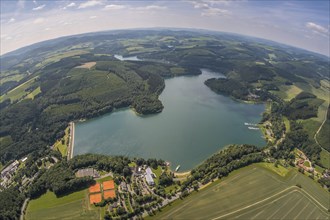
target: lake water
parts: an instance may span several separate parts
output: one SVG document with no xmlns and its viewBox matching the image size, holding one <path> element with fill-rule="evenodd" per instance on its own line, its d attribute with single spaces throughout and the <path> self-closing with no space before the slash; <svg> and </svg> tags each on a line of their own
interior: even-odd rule
<svg viewBox="0 0 330 220">
<path fill-rule="evenodd" d="M 190 170 L 213 154 L 229 144 L 253 144 L 261 147 L 266 144 L 259 130 L 251 130 L 243 123 L 258 123 L 265 108 L 264 104 L 246 104 L 235 101 L 228 97 L 216 94 L 203 84 L 205 80 L 215 77 L 221 77 L 221 75 L 207 70 L 202 70 L 202 74 L 198 76 L 186 76 L 170 78 L 165 80 L 166 87 L 159 97 L 165 108 L 158 114 L 142 117 L 138 116 L 130 109 L 121 110 L 84 122 L 76 123 L 75 132 L 75 138 L 74 155 L 86 153 L 96 153 L 116 155 L 136 156 L 146 158 L 160 158 L 171 162 L 172 169 L 181 164 L 181 171 Z"/>
</svg>

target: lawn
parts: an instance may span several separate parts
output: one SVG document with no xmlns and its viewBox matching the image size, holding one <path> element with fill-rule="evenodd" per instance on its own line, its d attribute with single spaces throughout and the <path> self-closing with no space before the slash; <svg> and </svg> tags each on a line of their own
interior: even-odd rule
<svg viewBox="0 0 330 220">
<path fill-rule="evenodd" d="M 305 161 L 304 164 L 305 167 L 310 167 L 311 166 L 310 163 L 311 162 Z"/>
<path fill-rule="evenodd" d="M 320 161 L 323 166 L 328 169 L 330 169 L 330 153 L 325 150 L 322 150 L 320 154 Z"/>
<path fill-rule="evenodd" d="M 152 167 L 152 171 L 156 176 L 156 178 L 154 178 L 155 183 L 158 185 L 159 181 L 159 178 L 162 173 L 162 169 L 161 166 L 158 166 L 157 169 L 153 169 Z"/>
<path fill-rule="evenodd" d="M 54 148 L 58 150 L 61 154 L 62 156 L 66 156 L 67 154 L 68 148 L 67 150 L 67 145 L 69 137 L 69 128 L 68 126 L 65 130 L 65 134 L 64 137 L 56 141 Z M 64 144 L 62 144 L 62 139 L 64 142 Z"/>
<path fill-rule="evenodd" d="M 281 176 L 283 176 L 283 177 L 287 175 L 289 171 L 290 170 L 280 165 L 277 166 L 277 167 L 272 163 L 259 163 L 258 165 L 262 167 L 266 168 L 276 173 Z"/>
<path fill-rule="evenodd" d="M 26 212 L 25 219 L 29 220 L 40 219 L 100 219 L 100 210 L 98 209 L 90 210 L 88 204 L 88 199 L 86 190 L 82 190 L 68 195 L 63 197 L 57 198 L 54 193 L 49 191 L 38 199 L 32 200 L 29 203 Z"/>
<path fill-rule="evenodd" d="M 179 200 L 171 205 L 166 207 L 152 218 L 157 219 L 235 219 L 233 218 L 244 219 L 254 218 L 263 219 L 269 218 L 304 219 L 314 219 L 318 218 L 322 219 L 329 218 L 327 211 L 330 206 L 328 200 L 330 194 L 311 179 L 301 174 L 291 167 L 290 171 L 285 168 L 279 167 L 280 173 L 284 175 L 284 168 L 287 175 L 283 176 L 278 175 L 278 171 L 274 172 L 276 170 L 274 165 L 268 165 L 265 163 L 261 163 L 242 168 L 233 172 L 227 177 L 213 183 L 209 186 L 202 190 L 189 196 L 183 200 Z M 297 187 L 296 184 L 300 184 L 302 188 Z"/>
</svg>

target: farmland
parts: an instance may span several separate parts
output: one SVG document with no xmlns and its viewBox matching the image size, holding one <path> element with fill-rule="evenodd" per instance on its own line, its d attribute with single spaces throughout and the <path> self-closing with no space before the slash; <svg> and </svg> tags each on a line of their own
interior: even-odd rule
<svg viewBox="0 0 330 220">
<path fill-rule="evenodd" d="M 29 98 L 33 99 L 35 95 L 39 94 L 41 91 L 40 92 L 40 87 L 37 88 L 30 93 L 27 91 L 29 87 L 31 87 L 36 80 L 37 80 L 36 77 L 35 77 L 18 86 L 7 93 L 5 94 L 1 94 L 0 101 L 2 101 L 6 99 L 10 99 L 11 101 L 15 101 L 20 99 L 24 97 L 24 96 L 28 96 L 26 97 Z"/>
<path fill-rule="evenodd" d="M 171 218 L 186 219 L 198 218 L 209 219 L 231 219 L 235 218 L 244 219 L 253 218 L 264 219 L 269 218 L 271 219 L 278 218 L 320 219 L 329 218 L 327 210 L 330 206 L 328 199 L 330 195 L 325 190 L 316 185 L 317 183 L 293 169 L 287 170 L 287 174 L 283 177 L 274 172 L 277 168 L 264 164 L 255 164 L 233 172 L 227 177 L 221 180 L 216 181 L 205 189 L 191 195 L 182 202 L 180 200 L 167 207 L 160 213 L 155 216 L 155 219 L 167 219 Z M 285 167 L 283 167 L 277 170 L 284 174 Z M 300 184 L 301 188 L 295 186 Z"/>
<path fill-rule="evenodd" d="M 59 198 L 56 197 L 54 193 L 48 192 L 39 198 L 35 200 L 30 201 L 26 212 L 25 219 L 29 220 L 36 219 L 98 219 L 100 214 L 98 209 L 90 210 L 88 203 L 88 199 L 86 190 L 82 190 Z"/>
</svg>

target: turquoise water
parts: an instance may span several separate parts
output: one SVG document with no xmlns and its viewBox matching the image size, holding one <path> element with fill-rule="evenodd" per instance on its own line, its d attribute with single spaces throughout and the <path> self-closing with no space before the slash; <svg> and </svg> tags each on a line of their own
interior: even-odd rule
<svg viewBox="0 0 330 220">
<path fill-rule="evenodd" d="M 265 143 L 260 130 L 251 130 L 243 123 L 258 123 L 265 108 L 264 104 L 246 104 L 235 101 L 228 97 L 216 94 L 203 84 L 205 80 L 214 77 L 221 77 L 221 75 L 203 69 L 200 76 L 186 76 L 170 78 L 165 80 L 166 87 L 159 97 L 165 108 L 158 114 L 143 117 L 137 116 L 131 109 L 124 109 L 84 122 L 76 123 L 75 132 L 75 138 L 74 155 L 86 153 L 99 153 L 113 155 L 119 155 L 136 156 L 146 158 L 160 158 L 171 162 L 173 168 L 180 164 L 182 171 L 191 169 L 213 154 L 229 144 L 254 144 L 262 147 Z"/>
</svg>

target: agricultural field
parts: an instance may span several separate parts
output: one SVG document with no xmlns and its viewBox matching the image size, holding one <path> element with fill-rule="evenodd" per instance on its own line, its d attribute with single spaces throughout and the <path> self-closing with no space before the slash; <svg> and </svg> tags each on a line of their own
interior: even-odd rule
<svg viewBox="0 0 330 220">
<path fill-rule="evenodd" d="M 37 77 L 35 77 L 23 83 L 6 93 L 1 95 L 0 98 L 0 102 L 1 102 L 6 99 L 10 99 L 11 101 L 12 102 L 20 99 L 24 97 L 25 96 L 29 96 L 27 95 L 31 94 L 30 97 L 31 98 L 33 99 L 34 96 L 41 92 L 40 89 L 40 87 L 37 88 L 33 91 L 31 93 L 27 91 L 30 86 L 32 86 L 35 81 Z"/>
<path fill-rule="evenodd" d="M 259 163 L 243 168 L 233 172 L 226 178 L 216 181 L 204 189 L 187 197 L 183 201 L 179 200 L 171 205 L 166 207 L 152 218 L 157 219 L 170 219 L 174 218 L 181 219 L 232 219 L 236 218 L 241 219 L 278 219 L 282 218 L 287 219 L 325 219 L 330 217 L 328 211 L 330 204 L 328 199 L 330 195 L 327 191 L 323 189 L 315 182 L 306 176 L 298 172 L 293 168 L 288 169 L 283 167 L 276 168 L 273 164 Z"/>
<path fill-rule="evenodd" d="M 89 207 L 88 197 L 87 190 L 83 190 L 58 198 L 57 198 L 53 192 L 48 192 L 37 199 L 30 201 L 26 211 L 25 220 L 43 219 L 99 219 L 101 210 Z"/>
</svg>

